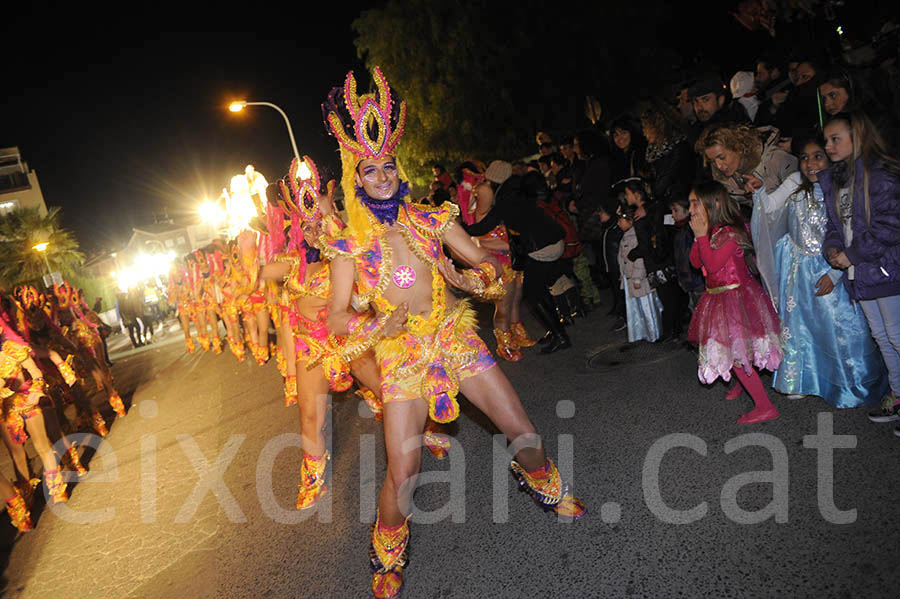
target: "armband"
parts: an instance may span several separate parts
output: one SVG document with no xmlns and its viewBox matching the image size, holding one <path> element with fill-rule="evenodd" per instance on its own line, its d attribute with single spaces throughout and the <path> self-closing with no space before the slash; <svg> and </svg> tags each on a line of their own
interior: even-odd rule
<svg viewBox="0 0 900 599">
<path fill-rule="evenodd" d="M 36 377 L 31 380 L 30 391 L 33 392 L 44 393 L 46 389 L 46 385 L 43 377 Z"/>
<path fill-rule="evenodd" d="M 465 271 L 465 275 L 473 281 L 474 287 L 472 294 L 482 299 L 493 301 L 502 298 L 506 292 L 500 279 L 501 274 L 494 263 L 489 261 L 483 261 L 474 267 Z"/>
</svg>

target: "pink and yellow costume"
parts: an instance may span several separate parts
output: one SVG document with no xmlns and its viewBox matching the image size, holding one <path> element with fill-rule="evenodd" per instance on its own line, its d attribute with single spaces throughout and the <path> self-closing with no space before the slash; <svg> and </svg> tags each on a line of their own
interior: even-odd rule
<svg viewBox="0 0 900 599">
<path fill-rule="evenodd" d="M 40 397 L 44 395 L 45 385 L 43 378 L 26 379 L 24 364 L 31 356 L 33 350 L 0 318 L 0 397 L 3 421 L 13 442 L 23 445 L 28 437 L 24 421 L 37 415 L 40 409 L 39 404 Z M 66 487 L 58 467 L 51 470 L 45 470 L 44 475 L 48 490 L 55 503 L 67 500 Z"/>
<path fill-rule="evenodd" d="M 402 134 L 406 116 L 406 102 L 395 103 L 384 75 L 376 66 L 373 73 L 375 93 L 358 95 L 352 71 L 348 74 L 343 87 L 333 89 L 322 106 L 327 128 L 340 144 L 343 172 L 342 180 L 348 217 L 348 228 L 339 234 L 321 237 L 322 252 L 330 259 L 345 258 L 355 262 L 356 308 L 365 310 L 370 304 L 381 314 L 376 319 L 365 313 L 350 318 L 347 345 L 356 349 L 374 346 L 381 373 L 382 400 L 386 403 L 424 398 L 431 420 L 450 423 L 460 414 L 456 397 L 460 381 L 490 369 L 496 362 L 475 331 L 475 316 L 466 299 L 453 303 L 438 265 L 442 252 L 442 237 L 460 214 L 453 203 L 436 208 L 403 202 L 403 183 L 395 196 L 384 203 L 398 205 L 395 220 L 376 218 L 363 196 L 357 201 L 354 183 L 357 165 L 363 160 L 391 158 Z M 405 332 L 385 339 L 382 332 L 395 307 L 386 297 L 386 290 L 391 283 L 405 290 L 415 282 L 416 272 L 410 265 L 394 265 L 385 222 L 401 234 L 409 250 L 431 271 L 431 313 L 408 315 Z M 371 591 L 378 598 L 398 597 L 403 583 L 403 569 L 408 565 L 409 519 L 392 527 L 384 524 L 378 515 L 372 527 L 370 562 L 373 572 Z M 574 505 L 574 517 L 583 514 L 583 507 L 574 504 L 550 459 L 542 469 L 522 475 L 516 471 L 513 459 L 513 473 L 525 489 L 547 509 Z M 478 295 L 490 299 L 503 295 L 500 274 L 492 261 L 485 261 L 465 273 Z M 405 178 L 398 164 L 399 177 Z"/>
<path fill-rule="evenodd" d="M 400 208 L 397 221 L 402 227 L 403 235 L 408 245 L 419 259 L 431 268 L 433 306 L 430 315 L 410 315 L 406 332 L 394 338 L 378 340 L 379 321 L 383 322 L 396 308 L 384 296 L 384 291 L 392 281 L 394 270 L 390 246 L 381 240 L 386 228 L 372 218 L 369 224 L 373 233 L 366 245 L 360 245 L 348 234 L 324 239 L 323 253 L 330 258 L 341 257 L 354 258 L 357 269 L 357 299 L 360 305 L 372 304 L 384 316 L 378 321 L 370 321 L 353 331 L 352 339 L 361 338 L 374 346 L 382 377 L 382 398 L 385 403 L 423 398 L 428 402 L 430 419 L 444 424 L 457 418 L 459 410 L 456 398 L 461 380 L 485 371 L 495 365 L 492 355 L 475 331 L 476 317 L 468 302 L 464 299 L 448 307 L 445 281 L 436 266 L 442 253 L 441 236 L 459 214 L 453 203 L 437 208 L 408 204 Z"/>
</svg>

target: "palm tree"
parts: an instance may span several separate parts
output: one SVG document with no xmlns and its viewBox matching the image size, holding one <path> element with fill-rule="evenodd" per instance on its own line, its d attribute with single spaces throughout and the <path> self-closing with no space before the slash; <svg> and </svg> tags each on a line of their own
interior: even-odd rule
<svg viewBox="0 0 900 599">
<path fill-rule="evenodd" d="M 61 227 L 59 215 L 61 209 L 53 207 L 42 217 L 38 209 L 16 209 L 0 217 L 0 284 L 8 288 L 19 284 L 37 281 L 46 273 L 45 257 L 52 272 L 59 272 L 65 277 L 77 273 L 84 260 L 84 255 L 79 250 L 79 245 L 73 234 Z M 35 245 L 43 242 L 48 242 L 47 250 L 40 253 L 34 249 Z"/>
</svg>

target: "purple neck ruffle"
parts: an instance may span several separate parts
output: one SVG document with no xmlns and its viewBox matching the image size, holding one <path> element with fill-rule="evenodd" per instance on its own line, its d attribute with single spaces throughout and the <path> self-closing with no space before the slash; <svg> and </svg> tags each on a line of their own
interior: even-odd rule
<svg viewBox="0 0 900 599">
<path fill-rule="evenodd" d="M 306 263 L 310 264 L 318 262 L 321 260 L 321 254 L 320 250 L 311 246 L 304 240 L 300 243 L 305 252 Z"/>
<path fill-rule="evenodd" d="M 383 224 L 393 225 L 397 219 L 400 205 L 404 202 L 404 198 L 410 194 L 408 181 L 401 181 L 398 190 L 391 199 L 383 200 L 376 200 L 368 196 L 363 188 L 359 186 L 356 187 L 356 196 L 372 213 L 379 222 Z"/>
</svg>

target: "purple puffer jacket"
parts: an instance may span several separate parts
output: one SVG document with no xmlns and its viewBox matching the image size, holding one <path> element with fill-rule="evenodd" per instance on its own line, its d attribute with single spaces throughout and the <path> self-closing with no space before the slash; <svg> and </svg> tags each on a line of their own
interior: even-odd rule
<svg viewBox="0 0 900 599">
<path fill-rule="evenodd" d="M 848 280 L 848 270 L 843 271 L 843 281 L 852 299 L 867 300 L 900 294 L 900 180 L 886 171 L 878 162 L 869 172 L 870 223 L 866 220 L 862 158 L 856 161 L 852 221 L 853 238 L 849 247 L 845 246 L 843 227 L 835 205 L 833 177 L 833 168 L 818 173 L 818 179 L 823 191 L 828 220 L 822 248 L 824 256 L 832 246 L 844 252 L 855 268 L 854 280 Z"/>
</svg>

